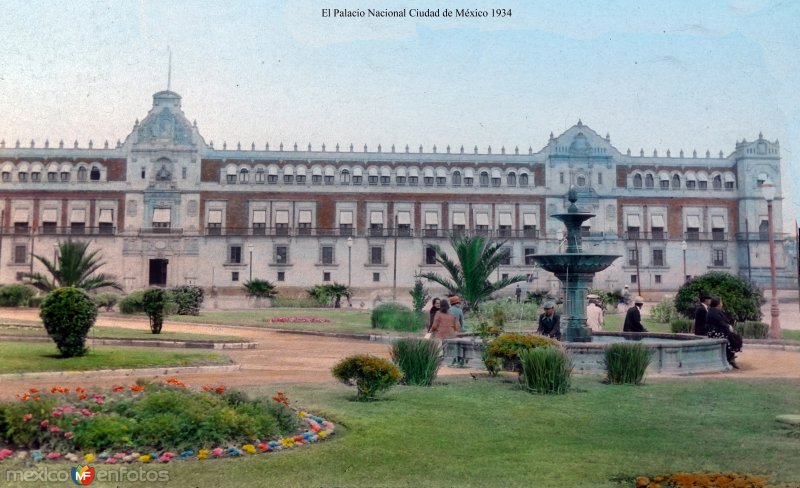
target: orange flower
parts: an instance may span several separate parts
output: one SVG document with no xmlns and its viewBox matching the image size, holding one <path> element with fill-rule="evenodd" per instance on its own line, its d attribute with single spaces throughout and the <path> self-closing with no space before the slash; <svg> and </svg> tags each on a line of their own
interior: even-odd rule
<svg viewBox="0 0 800 488">
<path fill-rule="evenodd" d="M 132 385 L 131 387 L 130 385 L 130 390 L 134 392 L 140 392 L 144 391 L 144 386 L 138 385 Z"/>
<path fill-rule="evenodd" d="M 84 393 L 86 391 L 85 388 L 80 387 L 76 387 L 75 390 L 75 392 L 80 393 Z"/>
<path fill-rule="evenodd" d="M 202 385 L 202 390 L 204 391 L 208 391 L 212 389 L 212 387 L 208 385 L 204 385 L 203 387 Z"/>
<path fill-rule="evenodd" d="M 29 392 L 32 393 L 38 393 L 40 390 L 37 388 L 31 387 L 30 389 L 29 387 Z"/>
<path fill-rule="evenodd" d="M 216 393 L 220 394 L 224 393 L 225 389 L 225 387 L 221 386 L 217 386 L 215 389 Z"/>
<path fill-rule="evenodd" d="M 82 400 L 88 398 L 88 395 L 84 393 L 83 393 L 76 397 L 80 400 Z"/>
</svg>

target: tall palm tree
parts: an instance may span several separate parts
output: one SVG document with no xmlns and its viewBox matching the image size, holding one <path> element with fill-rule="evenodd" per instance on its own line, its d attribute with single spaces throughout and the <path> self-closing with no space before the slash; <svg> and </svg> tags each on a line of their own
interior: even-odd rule
<svg viewBox="0 0 800 488">
<path fill-rule="evenodd" d="M 80 288 L 88 291 L 106 287 L 122 290 L 122 286 L 114 280 L 113 276 L 102 273 L 94 274 L 104 264 L 97 255 L 99 251 L 87 252 L 89 242 L 74 242 L 70 240 L 59 243 L 57 256 L 55 262 L 51 262 L 44 256 L 34 255 L 45 267 L 53 279 L 40 273 L 26 273 L 22 276 L 27 279 L 30 284 L 44 291 L 48 292 L 60 287 L 71 287 Z"/>
<path fill-rule="evenodd" d="M 490 283 L 490 278 L 500 265 L 505 256 L 502 247 L 506 241 L 495 242 L 484 236 L 455 235 L 451 239 L 451 245 L 455 251 L 458 262 L 454 261 L 437 245 L 433 245 L 436 256 L 436 262 L 442 265 L 448 276 L 443 276 L 436 273 L 425 273 L 418 276 L 435 282 L 447 288 L 450 293 L 459 295 L 467 302 L 468 306 L 474 307 L 487 299 L 495 292 L 517 282 L 526 281 L 527 277 L 523 275 L 517 275 Z"/>
</svg>

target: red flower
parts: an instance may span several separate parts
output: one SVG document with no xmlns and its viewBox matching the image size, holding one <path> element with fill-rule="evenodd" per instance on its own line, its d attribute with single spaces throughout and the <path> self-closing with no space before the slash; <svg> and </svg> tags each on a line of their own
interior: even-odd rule
<svg viewBox="0 0 800 488">
<path fill-rule="evenodd" d="M 36 388 L 31 387 L 30 389 L 29 387 L 29 392 L 32 393 L 38 393 L 40 390 Z"/>
<path fill-rule="evenodd" d="M 112 391 L 117 392 L 123 391 L 124 387 L 117 385 L 116 385 L 112 387 Z"/>
<path fill-rule="evenodd" d="M 28 422 L 29 421 L 33 418 L 33 414 L 29 413 L 24 415 L 23 416 L 22 418 L 24 422 Z"/>
<path fill-rule="evenodd" d="M 132 385 L 131 387 L 130 385 L 130 390 L 134 392 L 141 392 L 145 390 L 144 386 L 138 385 Z"/>
<path fill-rule="evenodd" d="M 41 427 L 45 428 L 49 426 L 49 422 L 48 420 L 44 420 L 40 422 L 40 427 Z"/>
<path fill-rule="evenodd" d="M 225 387 L 221 386 L 217 386 L 215 389 L 216 393 L 220 394 L 224 393 L 225 389 Z"/>
</svg>

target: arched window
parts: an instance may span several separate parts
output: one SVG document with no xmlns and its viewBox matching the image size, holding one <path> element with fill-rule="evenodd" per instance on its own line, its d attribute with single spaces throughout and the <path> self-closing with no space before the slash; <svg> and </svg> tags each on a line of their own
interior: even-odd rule
<svg viewBox="0 0 800 488">
<path fill-rule="evenodd" d="M 247 183 L 249 179 L 249 172 L 246 168 L 242 168 L 239 173 L 239 182 L 242 183 Z"/>
<path fill-rule="evenodd" d="M 340 183 L 345 184 L 349 184 L 350 182 L 350 177 L 351 175 L 349 170 L 345 169 L 343 169 L 340 173 Z"/>
<path fill-rule="evenodd" d="M 255 178 L 255 182 L 258 183 L 262 184 L 264 183 L 266 178 L 265 174 L 266 174 L 264 169 L 259 167 L 256 171 Z"/>
<path fill-rule="evenodd" d="M 91 171 L 90 172 L 90 180 L 93 181 L 99 181 L 101 176 L 100 171 L 97 167 L 92 167 Z"/>
<path fill-rule="evenodd" d="M 516 174 L 512 172 L 507 175 L 507 186 L 516 186 L 517 180 Z"/>
<path fill-rule="evenodd" d="M 647 174 L 645 177 L 645 187 L 648 188 L 654 188 L 654 178 L 652 174 Z"/>
<path fill-rule="evenodd" d="M 452 174 L 452 182 L 453 186 L 461 186 L 462 182 L 462 176 L 460 171 L 454 171 Z"/>
<path fill-rule="evenodd" d="M 672 176 L 671 183 L 671 188 L 674 189 L 680 189 L 681 185 L 681 181 L 679 175 L 676 174 Z"/>
<path fill-rule="evenodd" d="M 489 186 L 489 176 L 488 172 L 484 171 L 482 171 L 479 176 L 479 182 L 480 186 L 484 187 Z"/>
<path fill-rule="evenodd" d="M 633 187 L 636 188 L 642 188 L 643 184 L 642 175 L 640 174 L 635 174 L 633 177 Z"/>
<path fill-rule="evenodd" d="M 88 173 L 85 167 L 80 167 L 77 172 L 77 176 L 78 180 L 82 182 L 87 180 L 87 173 Z"/>
<path fill-rule="evenodd" d="M 519 175 L 519 185 L 525 187 L 529 185 L 529 179 L 528 174 L 524 173 L 523 173 Z"/>
<path fill-rule="evenodd" d="M 712 182 L 713 189 L 721 189 L 722 187 L 722 179 L 720 175 L 715 175 Z"/>
</svg>

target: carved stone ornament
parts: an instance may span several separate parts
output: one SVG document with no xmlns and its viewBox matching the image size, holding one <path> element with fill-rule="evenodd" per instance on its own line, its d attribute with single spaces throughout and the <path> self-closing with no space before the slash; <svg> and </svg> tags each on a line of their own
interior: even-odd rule
<svg viewBox="0 0 800 488">
<path fill-rule="evenodd" d="M 148 116 L 137 129 L 137 142 L 143 143 L 166 142 L 172 142 L 178 144 L 191 144 L 191 127 L 188 122 L 177 116 L 165 107 L 159 114 Z"/>
</svg>

